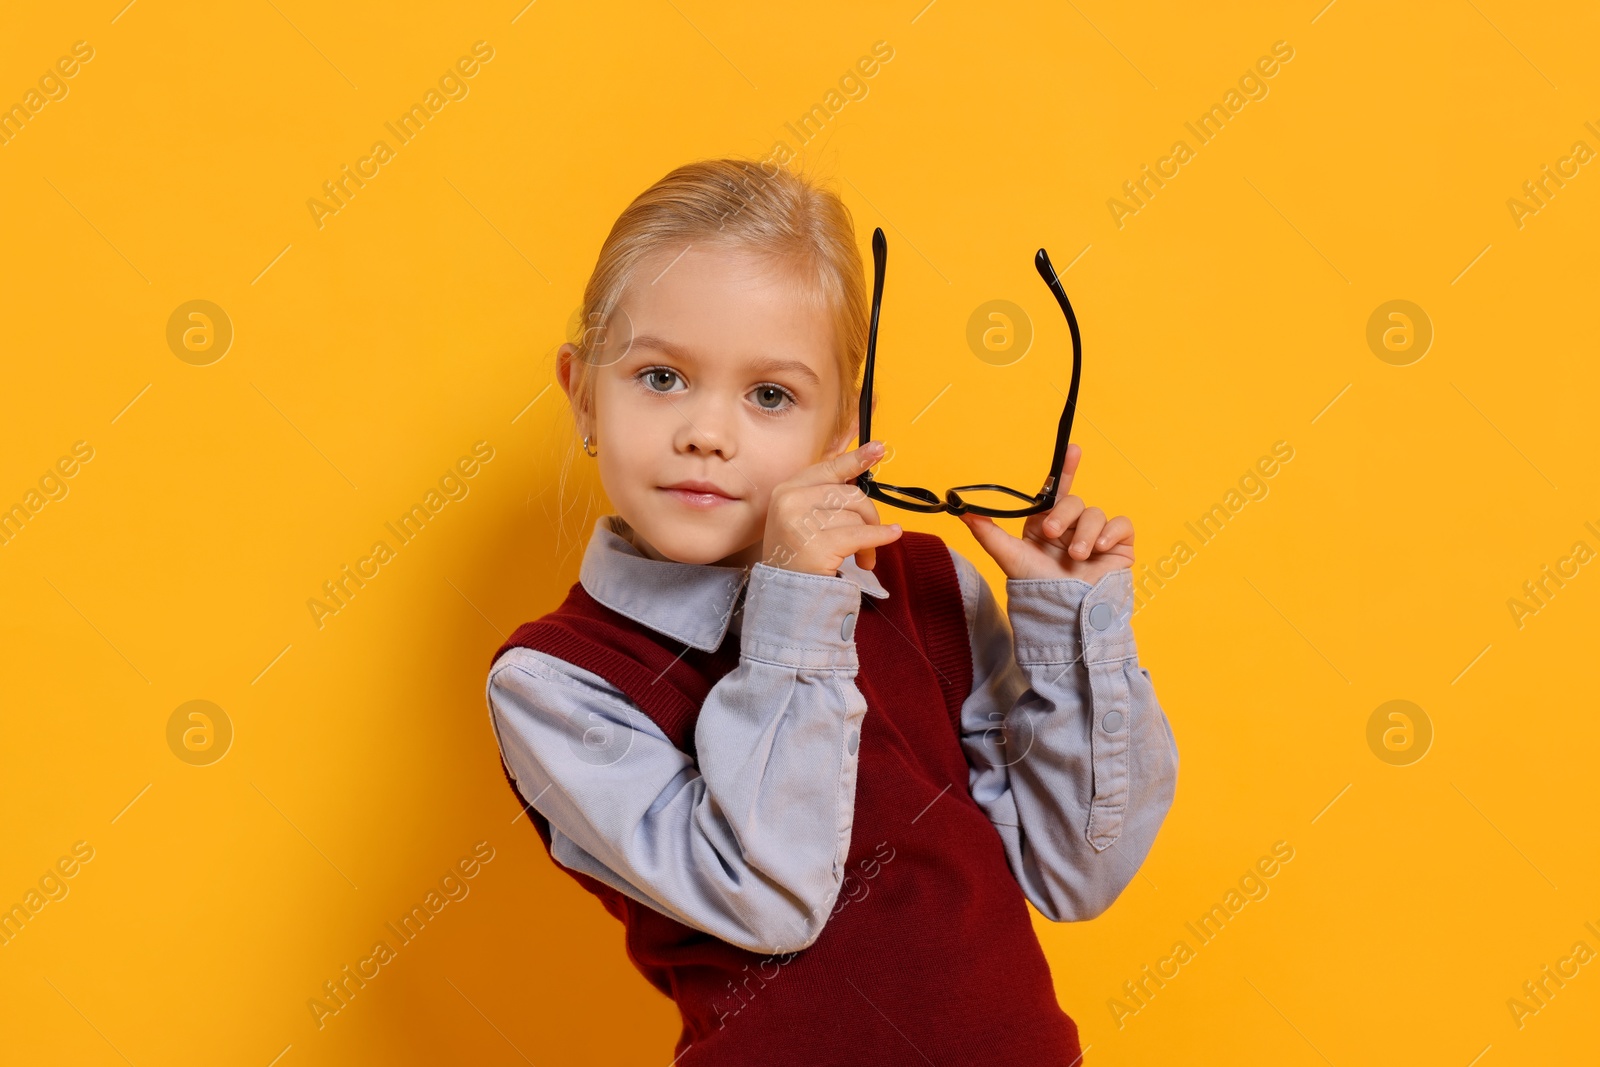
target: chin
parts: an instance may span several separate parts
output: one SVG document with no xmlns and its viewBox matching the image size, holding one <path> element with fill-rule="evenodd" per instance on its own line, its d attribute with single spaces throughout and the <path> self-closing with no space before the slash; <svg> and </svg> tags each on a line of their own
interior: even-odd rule
<svg viewBox="0 0 1600 1067">
<path fill-rule="evenodd" d="M 742 531 L 729 530 L 727 524 L 708 517 L 698 522 L 680 519 L 664 522 L 649 523 L 643 528 L 635 527 L 636 531 L 661 555 L 676 562 L 691 564 L 714 564 L 746 547 L 751 539 L 739 536 Z"/>
</svg>

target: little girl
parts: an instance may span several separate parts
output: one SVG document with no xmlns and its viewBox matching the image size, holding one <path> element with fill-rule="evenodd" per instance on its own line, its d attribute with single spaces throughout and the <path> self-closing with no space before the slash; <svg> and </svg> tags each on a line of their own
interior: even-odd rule
<svg viewBox="0 0 1600 1067">
<path fill-rule="evenodd" d="M 722 159 L 679 167 L 639 195 L 611 228 L 583 297 L 584 336 L 560 348 L 557 375 L 614 512 L 597 520 L 575 583 L 561 606 L 521 628 L 497 651 L 485 690 L 506 773 L 550 855 L 624 924 L 629 959 L 682 1013 L 675 1065 L 973 1064 L 1066 1067 L 1082 1059 L 1076 1024 L 1060 1009 L 1025 900 L 1054 922 L 1093 919 L 1116 899 L 1146 857 L 1174 796 L 1178 753 L 1131 633 L 1133 526 L 1066 494 L 1083 453 L 1070 446 L 1055 508 L 1026 518 L 1020 539 L 977 515 L 961 519 L 1007 576 L 1005 613 L 973 564 L 936 536 L 885 525 L 853 480 L 884 456 L 880 441 L 852 450 L 870 307 L 850 213 L 835 194 L 785 170 Z"/>
</svg>

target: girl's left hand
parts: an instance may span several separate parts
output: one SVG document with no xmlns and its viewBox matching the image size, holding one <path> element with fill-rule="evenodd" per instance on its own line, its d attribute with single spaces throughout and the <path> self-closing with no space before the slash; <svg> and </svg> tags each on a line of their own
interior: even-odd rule
<svg viewBox="0 0 1600 1067">
<path fill-rule="evenodd" d="M 1134 533 L 1131 520 L 1120 515 L 1108 521 L 1102 509 L 1087 507 L 1077 495 L 1066 495 L 1081 462 L 1083 449 L 1075 443 L 1068 446 L 1055 505 L 1051 510 L 1025 517 L 1021 538 L 1009 534 L 989 517 L 968 513 L 960 516 L 982 548 L 997 562 L 1008 579 L 1075 578 L 1093 585 L 1110 572 L 1132 566 Z"/>
</svg>

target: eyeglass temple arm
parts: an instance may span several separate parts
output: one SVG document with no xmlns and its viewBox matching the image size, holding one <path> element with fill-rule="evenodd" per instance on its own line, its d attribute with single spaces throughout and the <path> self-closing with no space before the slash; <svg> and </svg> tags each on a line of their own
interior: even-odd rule
<svg viewBox="0 0 1600 1067">
<path fill-rule="evenodd" d="M 1058 433 L 1050 471 L 1041 494 L 1048 493 L 1058 485 L 1070 436 L 1078 397 L 1081 371 L 1081 338 L 1079 326 L 1070 303 L 1045 249 L 1041 248 L 1036 252 L 1035 265 L 1042 278 L 1051 290 L 1067 319 L 1073 344 L 1073 365 L 1071 381 L 1066 401 L 1058 426 Z"/>
<path fill-rule="evenodd" d="M 859 400 L 858 441 L 864 446 L 871 438 L 871 415 L 875 362 L 875 353 L 885 273 L 887 251 L 884 233 L 880 227 L 874 230 L 872 244 L 874 259 L 874 283 L 869 332 L 862 387 Z"/>
<path fill-rule="evenodd" d="M 1058 484 L 1074 418 L 1081 376 L 1081 334 L 1075 314 L 1045 249 L 1041 247 L 1036 253 L 1035 266 L 1059 304 L 1068 322 L 1073 344 L 1073 371 L 1066 402 L 1058 424 L 1058 433 L 1049 474 L 1040 495 L 1047 493 Z M 875 354 L 887 256 L 886 239 L 879 226 L 873 232 L 874 283 L 868 341 L 858 415 L 858 440 L 862 445 L 871 439 L 871 404 L 875 366 Z"/>
</svg>

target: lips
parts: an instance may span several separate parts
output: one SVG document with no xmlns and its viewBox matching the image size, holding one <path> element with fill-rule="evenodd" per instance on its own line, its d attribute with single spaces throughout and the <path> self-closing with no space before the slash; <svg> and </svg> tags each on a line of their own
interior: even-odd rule
<svg viewBox="0 0 1600 1067">
<path fill-rule="evenodd" d="M 702 495 L 713 495 L 729 500 L 738 499 L 712 483 L 698 480 L 688 480 L 661 487 L 666 490 L 674 490 L 689 494 Z"/>
</svg>

